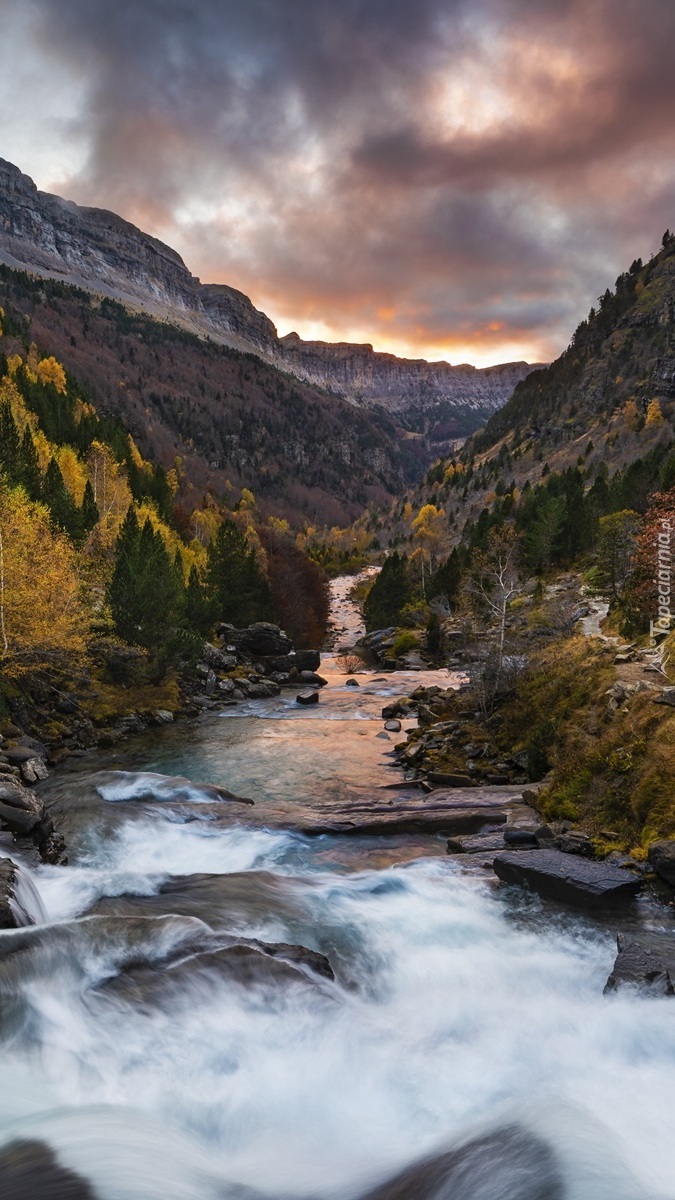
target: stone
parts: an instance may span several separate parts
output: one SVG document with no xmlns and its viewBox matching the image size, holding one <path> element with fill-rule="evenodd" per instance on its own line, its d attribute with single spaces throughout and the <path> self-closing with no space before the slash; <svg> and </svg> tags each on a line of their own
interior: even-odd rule
<svg viewBox="0 0 675 1200">
<path fill-rule="evenodd" d="M 21 868 L 8 857 L 0 857 L 0 929 L 9 929 L 22 928 L 36 923 L 34 917 L 21 902 L 17 893 L 20 887 L 19 880 L 21 873 Z"/>
<path fill-rule="evenodd" d="M 503 839 L 506 846 L 511 849 L 520 848 L 536 848 L 538 844 L 536 832 L 532 830 L 520 828 L 507 828 L 504 832 Z"/>
<path fill-rule="evenodd" d="M 18 1200 L 24 1198 L 34 1200 L 97 1200 L 97 1194 L 86 1178 L 59 1163 L 57 1156 L 47 1143 L 35 1138 L 16 1138 L 4 1144 L 0 1150 L 0 1195 L 7 1200 Z"/>
<path fill-rule="evenodd" d="M 174 715 L 171 711 L 164 709 L 157 709 L 154 714 L 157 721 L 161 724 L 166 724 L 174 722 Z"/>
<path fill-rule="evenodd" d="M 664 704 L 670 706 L 675 707 L 675 687 L 666 687 L 662 689 L 660 694 L 654 698 L 654 703 Z"/>
<path fill-rule="evenodd" d="M 296 703 L 303 705 L 307 705 L 318 704 L 319 700 L 319 694 L 317 690 L 312 690 L 310 691 L 305 691 L 301 692 L 296 695 Z"/>
<path fill-rule="evenodd" d="M 617 938 L 618 953 L 604 989 L 605 995 L 626 985 L 633 985 L 654 995 L 665 996 L 675 995 L 673 980 L 675 973 L 672 962 L 670 968 L 662 962 L 658 956 L 633 939 L 620 933 Z"/>
<path fill-rule="evenodd" d="M 448 839 L 446 851 L 450 854 L 458 854 L 495 853 L 504 850 L 504 838 L 501 833 L 495 832 L 481 833 L 473 835 L 452 837 Z"/>
<path fill-rule="evenodd" d="M 202 653 L 202 658 L 204 663 L 208 666 L 216 670 L 232 670 L 236 665 L 236 656 L 228 653 L 221 649 L 207 642 L 203 644 Z"/>
<path fill-rule="evenodd" d="M 460 787 L 469 787 L 473 785 L 473 780 L 467 775 L 460 773 L 429 771 L 427 777 L 430 782 L 437 786 Z"/>
<path fill-rule="evenodd" d="M 389 734 L 384 731 L 382 731 L 375 735 L 378 739 L 390 740 Z"/>
<path fill-rule="evenodd" d="M 299 672 L 306 670 L 313 671 L 318 670 L 321 662 L 321 656 L 319 650 L 305 649 L 295 651 L 295 664 Z"/>
<path fill-rule="evenodd" d="M 554 844 L 557 849 L 567 854 L 578 855 L 590 858 L 594 858 L 594 849 L 590 837 L 582 832 L 576 831 L 569 831 L 554 837 Z"/>
<path fill-rule="evenodd" d="M 559 850 L 537 850 L 504 853 L 496 856 L 493 864 L 495 873 L 504 882 L 527 887 L 541 895 L 555 900 L 586 907 L 598 907 L 627 901 L 633 898 L 641 888 L 642 882 L 639 878 L 631 877 L 625 870 L 603 863 L 589 861 L 576 855 L 568 855 Z"/>
<path fill-rule="evenodd" d="M 653 843 L 649 848 L 648 859 L 650 864 L 657 875 L 675 888 L 675 839 L 669 839 Z"/>
<path fill-rule="evenodd" d="M 345 681 L 345 686 L 353 688 L 356 687 L 360 687 L 359 683 L 356 679 L 350 678 Z"/>
<path fill-rule="evenodd" d="M 263 679 L 248 684 L 247 689 L 247 697 L 253 699 L 267 698 L 279 695 L 280 691 L 280 685 L 271 679 Z"/>
<path fill-rule="evenodd" d="M 47 778 L 49 773 L 45 763 L 41 758 L 34 757 L 25 761 L 20 764 L 20 773 L 22 778 L 25 783 L 32 784 Z"/>
<path fill-rule="evenodd" d="M 539 1135 L 518 1127 L 515 1123 L 481 1135 L 459 1147 L 423 1160 L 414 1164 L 368 1193 L 361 1200 L 563 1200 L 566 1190 L 556 1154 Z"/>
<path fill-rule="evenodd" d="M 276 625 L 265 622 L 258 622 L 244 629 L 234 630 L 230 635 L 232 643 L 238 651 L 254 656 L 269 656 L 288 655 L 293 649 L 293 644 L 284 632 Z"/>
<path fill-rule="evenodd" d="M 386 719 L 395 718 L 408 715 L 411 707 L 411 704 L 407 697 L 402 697 L 384 706 L 381 711 L 382 719 Z"/>
<path fill-rule="evenodd" d="M 4 751 L 4 756 L 10 764 L 19 766 L 23 763 L 35 758 L 35 750 L 29 747 L 21 745 L 21 746 L 6 747 Z"/>
<path fill-rule="evenodd" d="M 45 812 L 43 801 L 17 781 L 3 777 L 0 781 L 0 823 L 6 828 L 18 836 L 27 836 L 35 829 L 44 818 Z"/>
<path fill-rule="evenodd" d="M 326 679 L 314 672 L 309 670 L 300 670 L 299 675 L 302 683 L 314 686 L 321 687 L 326 686 L 328 681 Z"/>
<path fill-rule="evenodd" d="M 205 694 L 210 697 L 214 694 L 217 688 L 218 681 L 214 670 L 209 668 L 204 686 Z"/>
<path fill-rule="evenodd" d="M 393 732 L 400 732 L 402 727 L 400 720 L 396 719 L 391 719 L 386 721 L 384 727 L 386 731 Z"/>
</svg>

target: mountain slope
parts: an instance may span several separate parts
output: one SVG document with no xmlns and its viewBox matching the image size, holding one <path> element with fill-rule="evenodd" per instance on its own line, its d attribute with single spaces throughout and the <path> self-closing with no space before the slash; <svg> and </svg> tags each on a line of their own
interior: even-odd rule
<svg viewBox="0 0 675 1200">
<path fill-rule="evenodd" d="M 33 341 L 47 354 L 53 354 L 90 389 L 100 411 L 122 418 L 144 453 L 170 469 L 177 454 L 183 461 L 183 469 L 200 495 L 209 487 L 218 495 L 237 493 L 243 486 L 253 490 L 263 509 L 296 524 L 348 524 L 369 504 L 381 505 L 398 492 L 420 467 L 410 458 L 407 467 L 403 447 L 391 421 L 360 410 L 284 374 L 250 354 L 244 354 L 139 313 L 131 313 L 115 301 L 98 299 L 73 287 L 0 266 L 0 304 L 7 313 L 0 349 L 8 355 L 26 351 Z"/>
<path fill-rule="evenodd" d="M 113 213 L 81 206 L 38 190 L 32 180 L 13 165 L 0 158 L 0 262 L 30 270 L 112 298 L 128 306 L 171 321 L 193 333 L 237 349 L 249 351 L 306 382 L 326 388 L 360 406 L 379 407 L 413 421 L 411 428 L 422 433 L 449 422 L 450 437 L 461 437 L 475 429 L 509 397 L 516 383 L 532 369 L 525 361 L 480 370 L 469 366 L 400 359 L 373 351 L 372 346 L 301 341 L 295 334 L 279 339 L 274 324 L 240 292 L 224 285 L 203 285 L 189 271 L 177 253 Z M 420 424 L 419 413 L 432 415 Z"/>
</svg>

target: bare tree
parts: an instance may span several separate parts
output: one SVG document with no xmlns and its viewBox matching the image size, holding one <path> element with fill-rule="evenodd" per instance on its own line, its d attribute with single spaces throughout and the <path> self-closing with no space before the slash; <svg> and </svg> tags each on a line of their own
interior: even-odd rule
<svg viewBox="0 0 675 1200">
<path fill-rule="evenodd" d="M 468 583 L 469 594 L 474 610 L 488 619 L 496 634 L 492 648 L 495 659 L 493 688 L 496 696 L 503 681 L 507 614 L 510 601 L 518 594 L 520 580 L 518 568 L 519 540 L 511 525 L 490 532 L 486 549 L 475 553 L 471 565 Z"/>
</svg>

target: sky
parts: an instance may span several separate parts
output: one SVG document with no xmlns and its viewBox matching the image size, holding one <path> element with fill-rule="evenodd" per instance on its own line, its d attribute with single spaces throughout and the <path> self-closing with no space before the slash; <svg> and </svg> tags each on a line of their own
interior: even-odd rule
<svg viewBox="0 0 675 1200">
<path fill-rule="evenodd" d="M 665 227 L 675 228 L 675 0 L 0 0 L 0 153 L 34 178 L 39 187 L 82 203 L 111 209 L 176 248 L 199 278 L 240 288 L 275 321 L 280 333 L 362 342 L 402 355 L 485 365 L 511 360 L 548 361 L 560 352 L 597 297 L 634 258 L 658 251 Z"/>
</svg>

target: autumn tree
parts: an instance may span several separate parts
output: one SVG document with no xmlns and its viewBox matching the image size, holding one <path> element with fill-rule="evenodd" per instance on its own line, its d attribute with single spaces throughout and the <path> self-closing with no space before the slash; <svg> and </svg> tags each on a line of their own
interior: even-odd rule
<svg viewBox="0 0 675 1200">
<path fill-rule="evenodd" d="M 632 561 L 632 570 L 624 595 L 629 624 L 635 629 L 646 630 L 651 628 L 657 632 L 668 632 L 672 627 L 672 615 L 675 610 L 674 590 L 675 576 L 673 557 L 675 553 L 675 487 L 666 492 L 657 493 L 650 498 L 650 507 L 641 520 Z"/>
<path fill-rule="evenodd" d="M 486 711 L 490 709 L 503 684 L 504 676 L 507 616 L 510 603 L 517 594 L 519 586 L 519 571 L 520 539 L 511 525 L 491 530 L 484 550 L 476 550 L 472 557 L 464 590 L 465 597 L 475 614 L 488 621 L 490 630 L 487 641 L 489 652 L 483 660 L 481 701 Z"/>
<path fill-rule="evenodd" d="M 0 650 L 3 660 L 3 669 L 11 674 L 38 660 L 51 657 L 55 652 L 72 652 L 81 650 L 85 619 L 79 595 L 79 585 L 73 548 L 67 537 L 52 528 L 46 508 L 30 500 L 22 489 L 0 485 Z"/>
<path fill-rule="evenodd" d="M 422 594 L 426 598 L 426 582 L 428 577 L 434 570 L 443 553 L 447 536 L 447 525 L 445 511 L 432 504 L 425 504 L 420 510 L 416 517 L 412 520 L 411 527 L 415 544 L 419 553 L 419 560 L 421 564 L 421 576 Z"/>
</svg>

